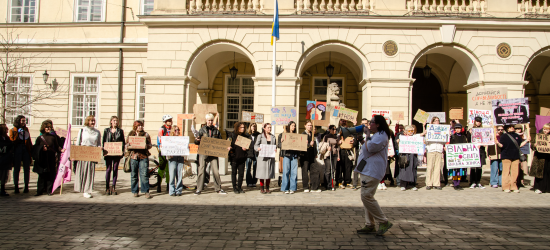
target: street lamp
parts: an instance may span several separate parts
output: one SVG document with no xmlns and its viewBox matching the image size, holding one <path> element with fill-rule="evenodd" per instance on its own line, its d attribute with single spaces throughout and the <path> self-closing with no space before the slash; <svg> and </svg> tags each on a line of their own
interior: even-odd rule
<svg viewBox="0 0 550 250">
<path fill-rule="evenodd" d="M 234 80 L 235 80 L 236 76 L 237 76 L 238 70 L 235 66 L 235 51 L 234 53 L 234 64 L 232 68 L 230 70 L 231 79 Z"/>
<path fill-rule="evenodd" d="M 329 64 L 326 68 L 326 72 L 328 77 L 331 78 L 333 75 L 334 71 L 334 67 L 330 64 L 331 60 L 331 52 L 329 52 Z"/>
<path fill-rule="evenodd" d="M 429 78 L 431 75 L 431 70 L 432 68 L 428 66 L 428 55 L 426 55 L 426 65 L 423 69 L 423 74 L 425 78 Z"/>
<path fill-rule="evenodd" d="M 49 73 L 48 75 L 47 70 L 45 70 L 45 72 L 43 74 L 43 79 L 45 84 L 47 84 L 47 81 L 49 77 Z"/>
</svg>

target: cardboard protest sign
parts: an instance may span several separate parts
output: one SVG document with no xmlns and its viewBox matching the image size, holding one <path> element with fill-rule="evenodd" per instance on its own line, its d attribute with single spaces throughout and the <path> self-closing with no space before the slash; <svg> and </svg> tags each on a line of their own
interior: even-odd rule
<svg viewBox="0 0 550 250">
<path fill-rule="evenodd" d="M 199 145 L 193 144 L 189 144 L 189 154 L 198 154 L 198 151 Z"/>
<path fill-rule="evenodd" d="M 446 121 L 446 113 L 444 112 L 429 112 L 428 111 L 429 115 L 427 122 L 431 122 L 433 118 L 434 117 L 438 117 L 440 121 L 440 123 L 445 123 Z"/>
<path fill-rule="evenodd" d="M 549 116 L 550 114 L 550 109 L 543 107 L 541 107 L 540 110 L 540 115 L 543 116 Z"/>
<path fill-rule="evenodd" d="M 122 142 L 105 142 L 104 145 L 104 150 L 107 151 L 106 157 L 107 156 L 121 156 L 123 155 Z"/>
<path fill-rule="evenodd" d="M 200 143 L 199 147 L 198 154 L 203 155 L 218 157 L 227 158 L 228 156 L 228 149 L 231 145 L 230 141 L 203 136 Z"/>
<path fill-rule="evenodd" d="M 71 145 L 70 150 L 70 157 L 71 161 L 83 161 L 100 162 L 102 159 L 103 152 L 101 148 L 99 147 L 85 146 L 81 146 Z"/>
<path fill-rule="evenodd" d="M 395 120 L 400 121 L 404 120 L 404 111 L 393 111 L 392 114 L 392 119 Z"/>
<path fill-rule="evenodd" d="M 281 125 L 286 125 L 291 121 L 297 122 L 297 109 L 294 107 L 288 107 L 284 106 L 286 107 L 277 107 L 271 108 L 271 122 L 272 126 Z"/>
<path fill-rule="evenodd" d="M 426 141 L 429 142 L 443 142 L 445 143 L 449 141 L 450 135 L 450 125 L 434 124 L 428 124 L 427 127 Z"/>
<path fill-rule="evenodd" d="M 307 135 L 303 134 L 284 133 L 282 137 L 282 150 L 290 150 L 303 151 L 307 151 L 307 145 L 308 139 Z"/>
<path fill-rule="evenodd" d="M 446 144 L 446 154 L 447 168 L 450 169 L 462 168 L 481 167 L 480 155 L 479 150 L 479 145 L 474 144 L 470 143 L 463 144 Z"/>
<path fill-rule="evenodd" d="M 260 146 L 259 157 L 270 158 L 275 158 L 276 154 L 276 145 L 262 144 L 260 144 Z"/>
<path fill-rule="evenodd" d="M 351 136 L 348 137 L 344 140 L 340 146 L 340 148 L 345 149 L 351 149 L 353 148 L 353 144 L 351 144 L 351 142 L 354 138 Z"/>
<path fill-rule="evenodd" d="M 176 121 L 178 128 L 179 126 L 180 131 L 184 131 L 183 125 L 183 121 L 186 120 L 193 120 L 194 116 L 194 114 L 178 114 L 176 118 L 178 120 Z"/>
<path fill-rule="evenodd" d="M 358 111 L 338 106 L 336 106 L 333 111 L 332 116 L 341 119 L 353 122 L 354 124 L 358 121 L 357 120 Z"/>
<path fill-rule="evenodd" d="M 60 137 L 66 138 L 67 136 L 68 130 L 58 127 L 56 127 L 55 130 L 56 134 Z"/>
<path fill-rule="evenodd" d="M 536 134 L 536 148 L 539 153 L 550 153 L 550 144 L 549 139 L 550 141 L 550 135 L 540 133 L 542 134 Z"/>
<path fill-rule="evenodd" d="M 202 124 L 206 123 L 205 116 L 209 113 L 216 114 L 218 113 L 217 108 L 217 104 L 194 104 L 193 109 L 194 117 L 196 118 L 195 120 L 197 124 Z"/>
<path fill-rule="evenodd" d="M 492 100 L 507 99 L 507 88 L 484 88 L 478 87 L 480 88 L 476 88 L 468 90 L 468 109 L 490 110 L 492 107 Z"/>
<path fill-rule="evenodd" d="M 264 114 L 252 112 L 244 111 L 242 111 L 242 117 L 241 121 L 243 122 L 256 123 L 260 123 L 260 124 L 264 123 Z"/>
<path fill-rule="evenodd" d="M 128 139 L 128 149 L 146 149 L 146 137 L 144 136 L 129 136 Z"/>
<path fill-rule="evenodd" d="M 463 108 L 461 107 L 457 107 L 459 108 L 451 108 L 449 112 L 449 116 L 451 120 L 455 120 L 457 119 L 459 120 L 464 119 Z"/>
<path fill-rule="evenodd" d="M 393 145 L 393 141 L 390 137 L 390 139 L 388 143 L 388 155 L 389 157 L 394 156 L 395 156 L 395 150 Z"/>
<path fill-rule="evenodd" d="M 414 118 L 413 119 L 421 123 L 426 123 L 429 117 L 429 113 L 426 112 L 420 109 L 419 108 Z"/>
<path fill-rule="evenodd" d="M 471 137 L 471 142 L 475 144 L 482 145 L 494 145 L 495 143 L 494 128 L 472 128 Z"/>
<path fill-rule="evenodd" d="M 529 118 L 529 107 L 528 98 L 515 98 L 513 99 L 497 100 L 493 100 L 493 105 L 492 109 L 493 113 L 493 123 L 496 125 L 510 125 L 530 123 Z"/>
<path fill-rule="evenodd" d="M 187 136 L 162 136 L 161 139 L 162 143 L 161 145 L 161 149 L 162 155 L 167 156 L 185 156 L 189 155 L 189 137 Z"/>
<path fill-rule="evenodd" d="M 492 126 L 493 121 L 492 117 L 491 112 L 490 110 L 484 110 L 470 109 L 468 113 L 468 124 L 474 124 L 475 120 L 475 117 L 479 117 L 478 116 L 482 118 L 482 126 Z"/>
<path fill-rule="evenodd" d="M 420 136 L 403 136 L 403 135 L 399 137 L 399 153 L 406 153 L 419 154 L 423 155 L 425 150 L 424 141 L 424 137 Z"/>
<path fill-rule="evenodd" d="M 239 135 L 236 140 L 235 143 L 235 145 L 245 148 L 249 148 L 252 141 L 252 140 Z"/>
</svg>

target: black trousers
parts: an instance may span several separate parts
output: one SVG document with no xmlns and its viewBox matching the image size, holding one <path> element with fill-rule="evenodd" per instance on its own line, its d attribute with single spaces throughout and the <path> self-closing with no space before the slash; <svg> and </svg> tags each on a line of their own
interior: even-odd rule
<svg viewBox="0 0 550 250">
<path fill-rule="evenodd" d="M 351 184 L 352 182 L 352 177 L 351 175 L 353 167 L 353 161 L 348 158 L 350 154 L 348 150 L 341 150 L 340 153 L 340 161 L 338 161 L 338 166 L 337 170 L 338 182 L 344 185 Z"/>
<path fill-rule="evenodd" d="M 57 173 L 54 171 L 50 171 L 44 173 L 38 174 L 37 191 L 38 194 L 51 193 L 52 191 L 54 181 Z"/>
<path fill-rule="evenodd" d="M 319 189 L 321 179 L 324 174 L 324 169 L 318 164 L 312 164 L 316 161 L 313 159 L 308 159 L 301 161 L 302 175 L 302 184 L 304 189 L 309 189 L 309 183 L 311 186 L 311 190 L 315 190 Z"/>
<path fill-rule="evenodd" d="M 482 167 L 478 167 L 480 168 L 470 168 L 470 185 L 475 184 L 480 184 L 481 176 L 482 178 L 482 171 L 483 173 Z"/>
<path fill-rule="evenodd" d="M 336 174 L 337 162 L 338 154 L 332 154 L 331 157 L 325 159 L 325 172 L 324 170 L 325 176 L 325 184 L 327 189 L 332 188 L 332 180 L 333 176 L 331 176 L 331 167 L 332 169 L 332 175 L 336 175 L 334 177 L 334 182 L 335 187 L 337 183 Z"/>
<path fill-rule="evenodd" d="M 233 189 L 241 189 L 243 181 L 244 175 L 245 170 L 246 158 L 245 159 L 235 162 L 231 163 L 232 169 L 232 173 L 231 177 Z"/>
<path fill-rule="evenodd" d="M 447 163 L 445 159 L 443 169 L 443 184 L 446 186 L 448 183 L 449 174 L 448 173 Z"/>
</svg>

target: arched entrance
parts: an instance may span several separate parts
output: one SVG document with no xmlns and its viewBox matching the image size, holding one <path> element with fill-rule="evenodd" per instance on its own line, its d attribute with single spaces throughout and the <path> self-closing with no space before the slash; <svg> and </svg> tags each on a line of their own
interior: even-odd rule
<svg viewBox="0 0 550 250">
<path fill-rule="evenodd" d="M 413 78 L 417 80 L 413 83 L 412 96 L 412 110 L 414 111 L 420 109 L 421 109 L 427 112 L 443 112 L 443 105 L 441 85 L 433 73 L 427 79 L 424 75 L 423 68 L 415 68 L 413 72 Z M 413 119 L 413 123 L 417 128 L 418 132 L 422 132 L 423 130 L 422 124 L 414 120 Z M 415 114 L 413 111 L 413 116 Z"/>
<path fill-rule="evenodd" d="M 535 130 L 535 119 L 537 114 L 543 115 L 545 114 L 540 114 L 540 108 L 543 107 L 550 108 L 550 47 L 547 47 L 540 50 L 531 57 L 526 66 L 523 80 L 528 81 L 528 83 L 524 88 L 524 96 L 529 98 L 531 136 L 539 132 Z"/>
</svg>

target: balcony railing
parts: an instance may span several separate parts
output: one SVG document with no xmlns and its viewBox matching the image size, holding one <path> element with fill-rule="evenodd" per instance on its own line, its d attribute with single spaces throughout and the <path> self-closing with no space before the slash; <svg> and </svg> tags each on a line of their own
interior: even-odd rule
<svg viewBox="0 0 550 250">
<path fill-rule="evenodd" d="M 306 15 L 309 14 L 323 14 L 346 15 L 368 15 L 374 10 L 375 6 L 375 0 L 296 0 L 296 9 L 298 14 Z"/>
<path fill-rule="evenodd" d="M 522 0 L 518 0 L 518 12 L 520 12 L 524 17 L 531 18 L 543 17 L 547 18 L 550 17 L 550 9 L 548 5 L 548 1 L 550 1 L 550 0 L 526 0 L 528 1 Z"/>
<path fill-rule="evenodd" d="M 407 7 L 408 15 L 424 15 L 431 16 L 429 15 L 444 16 L 481 16 L 485 14 L 487 8 L 485 0 L 407 0 Z"/>
<path fill-rule="evenodd" d="M 197 0 L 189 0 L 189 14 L 202 15 L 212 14 L 216 15 L 227 14 L 254 14 L 263 12 L 263 0 Z"/>
</svg>

